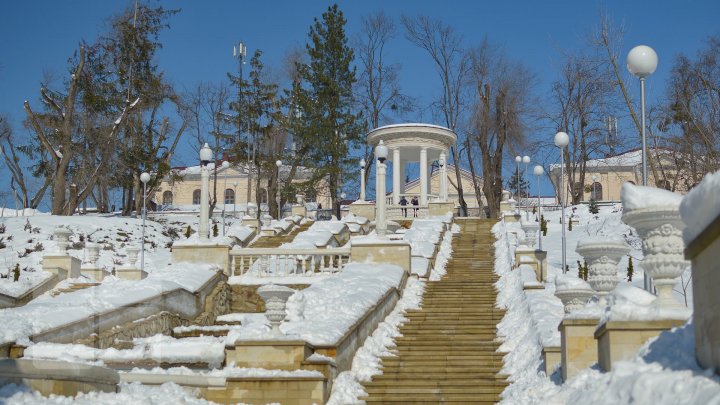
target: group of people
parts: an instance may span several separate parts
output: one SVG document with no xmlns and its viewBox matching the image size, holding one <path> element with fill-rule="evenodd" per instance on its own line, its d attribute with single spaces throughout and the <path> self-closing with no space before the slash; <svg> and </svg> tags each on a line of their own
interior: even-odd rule
<svg viewBox="0 0 720 405">
<path fill-rule="evenodd" d="M 405 196 L 402 196 L 401 201 L 400 199 L 399 204 L 404 208 L 401 208 L 404 217 L 407 217 L 407 208 L 404 207 L 408 205 L 408 203 L 409 203 Z M 417 196 L 414 196 L 411 200 L 411 204 L 416 207 L 420 204 L 419 203 Z M 417 217 L 418 215 L 418 208 L 413 208 L 413 217 Z"/>
</svg>

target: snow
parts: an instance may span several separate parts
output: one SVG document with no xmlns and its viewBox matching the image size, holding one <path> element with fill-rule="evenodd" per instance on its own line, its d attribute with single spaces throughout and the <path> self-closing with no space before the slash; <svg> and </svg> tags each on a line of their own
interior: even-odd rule
<svg viewBox="0 0 720 405">
<path fill-rule="evenodd" d="M 13 275 L 11 269 L 8 269 L 8 278 L 0 279 L 0 293 L 12 297 L 17 298 L 33 288 L 41 284 L 45 281 L 52 277 L 52 273 L 44 271 L 21 271 L 20 276 L 17 282 L 12 281 Z"/>
<path fill-rule="evenodd" d="M 33 335 L 124 306 L 146 300 L 164 292 L 181 288 L 194 292 L 208 281 L 215 273 L 215 268 L 209 265 L 187 264 L 180 264 L 167 269 L 155 271 L 144 280 L 138 281 L 111 279 L 97 286 L 55 296 L 44 295 L 21 307 L 4 309 L 0 310 L 0 324 L 4 325 L 0 332 L 0 342 L 4 343 L 16 341 L 22 344 L 31 344 L 28 338 Z"/>
<path fill-rule="evenodd" d="M 609 305 L 601 318 L 601 323 L 612 321 L 639 321 L 669 319 L 688 319 L 692 311 L 685 307 L 671 308 L 660 308 L 653 304 L 656 299 L 656 296 L 642 289 L 629 285 L 620 284 L 608 296 Z"/>
<path fill-rule="evenodd" d="M 590 285 L 584 280 L 572 275 L 560 275 L 558 274 L 555 278 L 555 282 L 556 290 L 574 290 L 579 289 L 586 290 L 591 289 Z"/>
<path fill-rule="evenodd" d="M 24 353 L 24 358 L 51 359 L 73 362 L 89 363 L 102 366 L 106 362 L 115 362 L 148 361 L 178 363 L 207 362 L 212 369 L 220 367 L 225 358 L 225 347 L 223 338 L 209 337 L 196 337 L 177 339 L 163 335 L 156 335 L 148 338 L 137 338 L 133 340 L 134 347 L 130 349 L 120 350 L 114 348 L 98 349 L 79 344 L 61 344 L 41 342 L 28 347 Z"/>
<path fill-rule="evenodd" d="M 369 308 L 377 304 L 384 295 L 392 288 L 398 288 L 405 272 L 401 267 L 388 264 L 371 264 L 349 263 L 343 272 L 313 284 L 309 287 L 292 295 L 288 300 L 286 310 L 288 314 L 286 320 L 280 327 L 284 340 L 304 340 L 314 345 L 333 345 L 363 316 Z M 228 333 L 226 344 L 231 345 L 240 340 L 266 340 L 279 338 L 272 335 L 266 322 L 246 316 L 241 327 Z"/>
<path fill-rule="evenodd" d="M 695 187 L 684 197 L 680 207 L 680 211 L 682 219 L 686 226 L 683 232 L 683 237 L 686 245 L 696 238 L 703 231 L 720 215 L 720 170 L 718 172 L 707 174 L 699 185 Z"/>
<path fill-rule="evenodd" d="M 630 211 L 654 207 L 677 207 L 681 203 L 683 196 L 670 191 L 653 187 L 639 186 L 626 182 L 621 189 L 621 198 L 624 211 L 628 212 Z"/>
<path fill-rule="evenodd" d="M 185 389 L 175 383 L 166 383 L 159 386 L 147 386 L 136 383 L 120 383 L 120 393 L 102 393 L 98 392 L 82 393 L 74 398 L 55 395 L 48 397 L 42 397 L 39 393 L 31 391 L 28 387 L 10 384 L 0 388 L 0 402 L 9 405 L 33 404 L 64 405 L 70 404 L 79 405 L 93 405 L 97 404 L 114 405 L 140 404 L 169 405 L 184 404 L 189 405 L 212 404 L 212 402 L 199 398 L 199 391 L 195 390 Z"/>
</svg>

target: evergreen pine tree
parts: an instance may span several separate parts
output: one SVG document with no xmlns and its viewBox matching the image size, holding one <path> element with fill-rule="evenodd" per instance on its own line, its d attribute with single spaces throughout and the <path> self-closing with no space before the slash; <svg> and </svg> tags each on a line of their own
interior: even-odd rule
<svg viewBox="0 0 720 405">
<path fill-rule="evenodd" d="M 580 261 L 578 260 L 577 260 L 578 278 L 583 279 L 584 269 Z"/>
<path fill-rule="evenodd" d="M 355 112 L 357 105 L 352 88 L 356 80 L 356 70 L 353 65 L 354 53 L 348 42 L 345 30 L 346 18 L 335 3 L 327 9 L 320 20 L 316 18 L 309 32 L 309 42 L 306 46 L 309 59 L 309 64 L 296 63 L 301 83 L 296 94 L 296 103 L 308 130 L 296 134 L 296 142 L 300 148 L 310 145 L 308 161 L 314 163 L 314 179 L 326 179 L 332 202 L 336 215 L 340 218 L 338 193 L 341 188 L 341 180 L 355 175 L 356 160 L 349 152 L 364 144 L 364 132 L 359 123 L 360 115 Z"/>
<path fill-rule="evenodd" d="M 212 230 L 213 232 L 213 237 L 218 237 L 219 233 L 218 224 L 219 223 L 215 222 L 214 221 Z"/>
<path fill-rule="evenodd" d="M 517 193 L 518 187 L 518 183 L 519 181 L 520 193 L 519 198 L 523 198 L 527 197 L 527 190 L 528 182 L 523 175 L 521 171 L 518 180 L 518 173 L 514 171 L 512 175 L 508 180 L 507 185 L 507 189 L 515 194 Z"/>
<path fill-rule="evenodd" d="M 185 237 L 189 239 L 193 232 L 190 225 L 188 225 L 186 230 L 185 233 Z"/>
<path fill-rule="evenodd" d="M 584 260 L 583 269 L 583 280 L 587 281 L 588 277 L 588 271 L 589 273 L 588 265 L 586 261 L 587 260 Z"/>
<path fill-rule="evenodd" d="M 589 203 L 589 212 L 593 214 L 598 214 L 599 212 L 599 207 L 596 199 L 592 198 Z"/>
<path fill-rule="evenodd" d="M 18 282 L 19 281 L 20 273 L 20 266 L 18 262 L 13 270 L 13 280 L 14 282 Z"/>
<path fill-rule="evenodd" d="M 632 257 L 630 257 L 628 258 L 627 277 L 629 282 L 633 281 L 632 280 L 634 269 L 633 264 Z"/>
<path fill-rule="evenodd" d="M 572 222 L 572 217 L 568 219 L 568 231 L 572 231 L 572 224 L 573 220 Z"/>
<path fill-rule="evenodd" d="M 548 232 L 547 226 L 547 222 L 544 217 L 544 215 L 541 215 L 540 225 L 543 236 L 547 236 L 547 230 Z"/>
</svg>

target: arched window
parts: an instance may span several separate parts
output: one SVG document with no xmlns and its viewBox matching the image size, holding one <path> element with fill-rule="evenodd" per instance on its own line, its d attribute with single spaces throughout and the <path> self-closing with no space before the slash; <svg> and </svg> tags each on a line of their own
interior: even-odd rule
<svg viewBox="0 0 720 405">
<path fill-rule="evenodd" d="M 234 204 L 235 202 L 235 194 L 233 189 L 227 189 L 225 190 L 224 199 L 224 204 Z"/>
<path fill-rule="evenodd" d="M 165 205 L 172 205 L 173 203 L 173 195 L 171 191 L 167 190 L 163 192 L 162 199 L 162 204 Z"/>
<path fill-rule="evenodd" d="M 598 182 L 594 182 L 591 186 L 591 199 L 600 200 L 604 199 L 603 198 L 603 191 L 602 184 Z"/>
<path fill-rule="evenodd" d="M 201 194 L 200 190 L 198 189 L 197 189 L 193 191 L 192 204 L 197 205 L 199 205 L 200 204 Z"/>
</svg>

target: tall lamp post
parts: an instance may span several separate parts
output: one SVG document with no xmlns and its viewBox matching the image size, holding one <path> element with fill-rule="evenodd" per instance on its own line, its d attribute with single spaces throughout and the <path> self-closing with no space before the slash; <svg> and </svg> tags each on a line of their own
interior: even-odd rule
<svg viewBox="0 0 720 405">
<path fill-rule="evenodd" d="M 645 118 L 645 79 L 656 70 L 658 62 L 658 57 L 655 51 L 650 47 L 643 45 L 635 46 L 628 54 L 627 59 L 627 67 L 630 72 L 640 79 L 641 95 L 641 128 L 642 150 L 642 185 L 646 187 L 648 182 L 647 167 L 646 127 Z M 648 291 L 653 290 L 649 279 L 645 273 L 644 278 L 644 288 Z"/>
<path fill-rule="evenodd" d="M 387 230 L 386 214 L 385 210 L 386 201 L 385 197 L 386 181 L 386 167 L 385 163 L 388 154 L 388 150 L 381 139 L 375 150 L 375 155 L 377 158 L 377 166 L 376 170 L 377 178 L 376 203 L 376 232 L 379 238 L 386 238 Z"/>
<path fill-rule="evenodd" d="M 447 187 L 446 189 L 447 176 L 445 167 L 446 163 L 445 156 L 442 152 L 438 161 L 440 168 L 440 179 L 439 186 L 440 188 L 439 193 L 441 202 L 447 202 Z"/>
<path fill-rule="evenodd" d="M 562 236 L 562 270 L 564 274 L 566 271 L 566 237 L 565 214 L 565 201 L 564 194 L 565 196 L 564 161 L 564 148 L 569 144 L 569 137 L 567 133 L 563 132 L 557 132 L 554 138 L 555 145 L 560 148 L 561 160 L 561 185 L 559 191 L 559 197 L 561 205 L 561 214 Z"/>
<path fill-rule="evenodd" d="M 529 156 L 525 155 L 524 157 L 523 155 L 523 162 L 525 165 L 525 175 L 524 177 L 526 181 L 526 221 L 529 221 L 529 185 L 528 170 L 528 166 L 531 160 Z"/>
<path fill-rule="evenodd" d="M 544 170 L 542 166 L 536 165 L 534 168 L 534 173 L 537 177 L 537 194 L 538 216 L 538 222 L 542 221 L 542 209 L 540 195 L 540 177 L 544 174 Z M 539 250 L 542 250 L 542 223 L 540 223 L 538 238 L 538 246 Z"/>
<path fill-rule="evenodd" d="M 656 70 L 658 62 L 658 57 L 655 51 L 650 47 L 643 45 L 635 46 L 628 54 L 627 59 L 627 67 L 630 72 L 640 79 L 641 95 L 641 127 L 642 149 L 642 185 L 647 187 L 647 157 L 646 138 L 645 107 L 645 81 L 646 77 L 652 74 Z"/>
<path fill-rule="evenodd" d="M 360 183 L 361 183 L 359 200 L 362 201 L 360 202 L 365 201 L 365 171 L 366 161 L 362 158 L 359 164 L 360 166 Z"/>
<path fill-rule="evenodd" d="M 516 167 L 516 186 L 517 192 L 516 197 L 517 195 L 516 208 L 516 214 L 520 215 L 520 206 L 519 208 L 520 200 L 520 164 L 522 161 L 522 157 L 518 155 L 518 156 L 515 157 Z"/>
<path fill-rule="evenodd" d="M 206 142 L 200 150 L 201 176 L 200 213 L 198 231 L 200 240 L 207 240 L 209 236 L 209 178 L 210 174 L 208 166 L 214 154 Z"/>
<path fill-rule="evenodd" d="M 151 177 L 149 173 L 144 172 L 140 175 L 140 179 L 143 184 L 143 196 L 142 219 L 141 247 L 141 270 L 145 271 L 144 270 L 145 237 L 146 217 L 147 195 L 146 190 L 146 186 L 149 181 Z"/>
<path fill-rule="evenodd" d="M 233 218 L 236 218 L 236 212 L 237 192 L 237 187 L 238 183 L 239 182 L 235 181 L 233 183 L 233 192 L 234 190 L 233 197 Z"/>
<path fill-rule="evenodd" d="M 227 170 L 230 165 L 230 163 L 224 160 L 221 165 L 223 171 L 224 179 L 223 194 L 222 192 L 223 198 L 223 206 L 221 214 L 223 224 L 222 231 L 222 236 L 225 237 L 225 214 L 226 208 L 225 206 L 226 202 L 227 180 Z"/>
<path fill-rule="evenodd" d="M 281 209 L 280 205 L 281 201 L 280 188 L 280 169 L 282 165 L 282 161 L 277 159 L 276 163 L 277 171 L 277 208 L 278 212 L 277 214 L 277 218 L 279 221 L 281 214 Z"/>
</svg>

